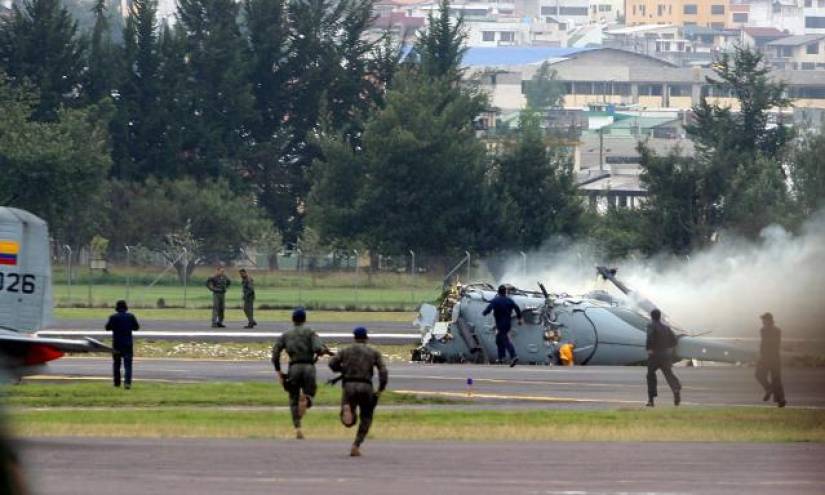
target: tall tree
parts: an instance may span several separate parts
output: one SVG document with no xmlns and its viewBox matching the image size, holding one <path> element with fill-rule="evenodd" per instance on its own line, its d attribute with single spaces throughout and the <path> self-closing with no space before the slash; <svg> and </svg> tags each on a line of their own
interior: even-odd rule
<svg viewBox="0 0 825 495">
<path fill-rule="evenodd" d="M 527 106 L 532 109 L 538 110 L 561 105 L 564 99 L 565 89 L 563 83 L 559 81 L 555 70 L 551 68 L 549 62 L 545 61 L 542 64 L 525 87 L 525 95 L 527 102 Z"/>
<path fill-rule="evenodd" d="M 11 17 L 0 20 L 0 69 L 4 70 L 16 85 L 28 80 L 39 89 L 39 103 L 33 111 L 33 117 L 39 120 L 55 120 L 58 116 L 58 108 L 62 105 L 74 103 L 78 98 L 81 87 L 82 70 L 84 63 L 84 53 L 83 42 L 79 39 L 77 24 L 58 0 L 23 0 L 22 7 L 15 2 Z"/>
<path fill-rule="evenodd" d="M 87 71 L 85 75 L 84 92 L 89 101 L 96 102 L 102 98 L 109 96 L 114 86 L 116 77 L 114 49 L 110 27 L 107 0 L 97 0 L 92 10 L 95 16 L 95 22 L 91 36 L 87 59 Z"/>
<path fill-rule="evenodd" d="M 581 199 L 577 193 L 570 157 L 563 152 L 557 140 L 548 139 L 539 122 L 539 114 L 525 110 L 520 116 L 518 139 L 496 158 L 494 185 L 500 205 L 500 214 L 505 220 L 505 229 L 512 244 L 520 249 L 536 249 L 553 234 L 574 235 L 579 228 L 583 211 Z"/>
<path fill-rule="evenodd" d="M 789 162 L 791 166 L 791 176 L 794 194 L 800 210 L 803 216 L 809 216 L 825 206 L 825 133 L 820 132 L 815 134 L 806 135 L 794 149 Z"/>
<path fill-rule="evenodd" d="M 339 136 L 323 140 L 324 159 L 316 162 L 313 177 L 314 185 L 307 208 L 311 226 L 317 230 L 324 241 L 358 242 L 377 252 L 399 252 L 411 249 L 421 253 L 455 253 L 470 248 L 488 251 L 497 242 L 490 234 L 492 200 L 487 185 L 484 146 L 476 139 L 473 121 L 486 104 L 483 97 L 465 92 L 443 79 L 432 81 L 405 72 L 397 77 L 384 107 L 369 120 L 364 131 L 362 149 L 354 150 Z"/>
<path fill-rule="evenodd" d="M 240 6 L 232 0 L 180 0 L 178 4 L 177 19 L 185 35 L 187 57 L 187 74 L 191 79 L 190 92 L 181 96 L 188 105 L 186 127 L 187 133 L 184 138 L 186 171 L 199 177 L 236 177 L 238 159 L 250 137 L 249 130 L 253 104 L 251 89 L 247 79 L 244 55 L 245 46 L 237 21 Z"/>
<path fill-rule="evenodd" d="M 454 22 L 451 16 L 451 5 L 449 0 L 440 0 L 437 18 L 432 10 L 428 16 L 428 26 L 419 36 L 413 48 L 412 56 L 423 74 L 432 78 L 447 78 L 454 82 L 459 82 L 464 74 L 461 65 L 461 61 L 467 49 L 465 45 L 467 34 L 465 30 L 463 18 L 459 16 Z"/>
</svg>

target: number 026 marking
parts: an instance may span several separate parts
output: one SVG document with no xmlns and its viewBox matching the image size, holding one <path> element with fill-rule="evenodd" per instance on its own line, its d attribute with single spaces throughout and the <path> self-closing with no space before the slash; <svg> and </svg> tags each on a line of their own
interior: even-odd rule
<svg viewBox="0 0 825 495">
<path fill-rule="evenodd" d="M 0 272 L 0 291 L 4 291 L 8 292 L 30 294 L 34 293 L 36 287 L 35 284 L 36 279 L 35 275 L 31 274 L 5 273 Z"/>
</svg>

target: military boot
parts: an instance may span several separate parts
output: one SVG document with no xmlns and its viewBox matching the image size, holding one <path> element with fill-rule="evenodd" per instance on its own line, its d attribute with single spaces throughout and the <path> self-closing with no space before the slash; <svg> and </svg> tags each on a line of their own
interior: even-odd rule
<svg viewBox="0 0 825 495">
<path fill-rule="evenodd" d="M 304 438 L 304 436 L 300 428 L 296 428 L 296 439 L 301 440 L 305 439 Z"/>
<path fill-rule="evenodd" d="M 360 446 L 354 445 L 351 447 L 350 456 L 353 457 L 357 457 L 361 456 L 361 455 L 359 447 Z"/>
</svg>

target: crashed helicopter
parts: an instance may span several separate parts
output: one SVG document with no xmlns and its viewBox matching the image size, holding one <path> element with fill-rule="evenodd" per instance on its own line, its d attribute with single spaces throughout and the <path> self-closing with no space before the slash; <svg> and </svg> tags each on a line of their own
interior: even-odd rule
<svg viewBox="0 0 825 495">
<path fill-rule="evenodd" d="M 550 364 L 557 362 L 558 350 L 565 343 L 573 343 L 575 365 L 628 365 L 641 364 L 647 361 L 646 340 L 649 312 L 656 306 L 616 278 L 616 270 L 598 266 L 597 272 L 599 276 L 613 283 L 626 297 L 618 298 L 602 290 L 592 291 L 580 296 L 574 296 L 564 293 L 549 293 L 540 282 L 538 292 L 507 286 L 508 294 L 522 311 L 523 325 L 514 325 L 509 334 L 521 363 Z M 495 341 L 496 329 L 492 315 L 484 316 L 483 311 L 496 294 L 496 289 L 487 283 L 463 285 L 458 283 L 445 291 L 438 306 L 427 304 L 421 306 L 415 324 L 421 329 L 421 343 L 412 356 L 413 361 L 459 363 L 493 363 L 497 355 Z M 678 340 L 674 357 L 675 361 L 686 360 L 738 363 L 754 361 L 755 356 L 753 352 L 697 335 L 691 335 L 671 323 Z"/>
</svg>

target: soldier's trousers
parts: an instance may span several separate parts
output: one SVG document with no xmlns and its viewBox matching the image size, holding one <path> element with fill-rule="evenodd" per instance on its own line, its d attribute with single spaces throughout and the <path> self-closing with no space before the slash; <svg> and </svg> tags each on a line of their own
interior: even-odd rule
<svg viewBox="0 0 825 495">
<path fill-rule="evenodd" d="M 243 299 L 243 310 L 249 324 L 254 323 L 254 298 L 250 299 Z"/>
<path fill-rule="evenodd" d="M 669 355 L 664 355 L 658 356 L 654 354 L 650 356 L 648 360 L 647 377 L 648 397 L 652 399 L 657 396 L 657 381 L 656 370 L 661 370 L 671 390 L 675 393 L 681 391 L 681 385 L 678 379 L 672 371 L 672 357 Z"/>
<path fill-rule="evenodd" d="M 121 361 L 125 372 L 125 384 L 130 385 L 132 381 L 132 370 L 133 352 L 131 348 L 127 349 L 117 350 L 112 354 L 113 360 L 113 381 L 115 386 L 120 386 L 121 382 Z"/>
<path fill-rule="evenodd" d="M 354 444 L 359 447 L 365 439 L 370 429 L 377 400 L 372 384 L 357 382 L 351 382 L 343 384 L 342 403 L 342 409 L 341 414 L 343 418 L 343 406 L 348 403 L 355 419 L 359 426 Z"/>
<path fill-rule="evenodd" d="M 784 391 L 781 376 L 781 368 L 779 363 L 764 363 L 761 361 L 757 363 L 755 375 L 756 379 L 762 386 L 766 393 L 772 393 L 774 402 L 781 402 L 785 400 Z M 770 380 L 767 379 L 770 374 Z"/>
<path fill-rule="evenodd" d="M 291 364 L 288 369 L 287 378 L 284 386 L 289 395 L 290 408 L 293 424 L 295 428 L 300 428 L 301 424 L 301 420 L 299 412 L 299 403 L 301 392 L 310 398 L 314 397 L 317 389 L 315 365 L 310 364 Z"/>
<path fill-rule="evenodd" d="M 497 348 L 498 360 L 502 362 L 505 358 L 505 353 L 509 353 L 511 359 L 517 357 L 515 349 L 509 336 L 509 332 L 497 332 L 495 339 L 496 344 Z"/>
<path fill-rule="evenodd" d="M 213 325 L 222 324 L 224 320 L 225 306 L 225 293 L 213 293 L 212 323 Z"/>
</svg>

